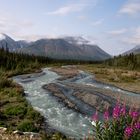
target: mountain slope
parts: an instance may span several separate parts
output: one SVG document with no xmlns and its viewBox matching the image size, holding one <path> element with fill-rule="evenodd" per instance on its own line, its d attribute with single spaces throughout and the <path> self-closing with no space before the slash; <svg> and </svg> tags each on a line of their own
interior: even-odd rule
<svg viewBox="0 0 140 140">
<path fill-rule="evenodd" d="M 18 48 L 19 48 L 17 43 L 15 42 L 17 41 L 15 41 L 11 38 L 5 34 L 0 34 L 0 48 L 2 48 L 2 47 L 6 49 L 7 47 L 9 50 L 10 51 L 14 51 Z"/>
<path fill-rule="evenodd" d="M 5 34 L 0 34 L 0 48 L 2 48 L 2 47 L 6 49 L 7 47 L 9 50 L 10 51 L 16 51 L 21 48 L 29 46 L 29 44 L 32 44 L 27 42 L 27 41 L 22 40 L 16 41 L 12 39 L 12 38 Z"/>
<path fill-rule="evenodd" d="M 124 55 L 132 53 L 136 54 L 140 54 L 140 45 L 137 45 L 137 46 L 130 50 L 122 54 Z"/>
<path fill-rule="evenodd" d="M 69 38 L 48 39 L 42 39 L 35 42 L 28 46 L 29 47 L 23 48 L 20 50 L 24 53 L 39 55 L 46 56 L 47 56 L 51 58 L 60 59 L 64 59 L 81 60 L 104 60 L 110 58 L 110 55 L 105 52 L 96 45 L 92 45 L 87 42 L 89 41 L 85 41 L 87 40 L 81 38 L 79 42 L 79 39 L 78 41 L 72 37 L 68 39 Z"/>
</svg>

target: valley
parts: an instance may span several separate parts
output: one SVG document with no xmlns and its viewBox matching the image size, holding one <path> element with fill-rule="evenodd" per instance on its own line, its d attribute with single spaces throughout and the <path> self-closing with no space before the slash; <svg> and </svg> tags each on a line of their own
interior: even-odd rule
<svg viewBox="0 0 140 140">
<path fill-rule="evenodd" d="M 116 1 L 106 0 L 4 0 L 0 2 L 0 140 L 140 140 L 140 13 L 140 0 L 120 0 Z"/>
<path fill-rule="evenodd" d="M 132 105 L 139 109 L 140 104 L 139 103 L 140 91 L 139 80 L 140 76 L 139 69 L 133 70 L 129 70 L 120 67 L 110 66 L 105 63 L 88 62 L 76 61 L 54 60 L 44 57 L 31 56 L 26 54 L 20 54 L 7 51 L 0 49 L 1 61 L 1 68 L 0 72 L 1 78 L 0 84 L 1 88 L 0 97 L 1 115 L 0 126 L 4 126 L 10 131 L 17 130 L 38 132 L 41 137 L 51 138 L 59 132 L 59 137 L 67 138 L 71 137 L 75 137 L 77 139 L 82 138 L 87 135 L 88 135 L 89 131 L 87 130 L 92 130 L 91 122 L 91 117 L 98 109 L 99 115 L 99 119 L 103 121 L 103 113 L 107 106 L 111 114 L 113 108 L 119 98 L 121 103 L 126 102 L 127 108 Z M 13 76 L 14 84 L 11 80 L 11 76 Z M 138 68 L 139 62 L 137 64 L 135 68 Z M 118 66 L 120 63 L 118 59 Z M 129 63 L 132 65 L 135 63 Z M 76 120 L 73 123 L 72 120 Z M 89 132 L 92 134 L 92 131 Z M 16 85 L 18 84 L 22 86 Z"/>
</svg>

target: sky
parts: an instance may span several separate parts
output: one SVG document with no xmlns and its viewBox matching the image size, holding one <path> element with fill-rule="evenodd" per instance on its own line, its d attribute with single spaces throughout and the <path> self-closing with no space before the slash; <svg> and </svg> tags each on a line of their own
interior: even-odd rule
<svg viewBox="0 0 140 140">
<path fill-rule="evenodd" d="M 105 51 L 112 55 L 117 55 L 126 51 L 134 47 L 140 43 L 140 0 L 0 0 L 0 33 L 4 33 L 16 40 L 24 39 L 27 40 L 36 40 L 40 38 L 53 38 L 63 36 L 82 36 L 90 40 L 95 44 L 99 45 Z"/>
</svg>

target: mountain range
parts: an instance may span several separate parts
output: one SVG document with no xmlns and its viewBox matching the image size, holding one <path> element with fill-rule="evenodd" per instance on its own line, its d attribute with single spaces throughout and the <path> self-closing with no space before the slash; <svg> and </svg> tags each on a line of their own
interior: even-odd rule
<svg viewBox="0 0 140 140">
<path fill-rule="evenodd" d="M 23 53 L 32 54 L 40 56 L 46 56 L 50 58 L 58 59 L 62 59 L 81 60 L 90 60 L 94 61 L 103 60 L 110 58 L 111 56 L 96 45 L 90 44 L 90 41 L 87 40 L 82 37 L 67 37 L 52 39 L 41 39 L 33 42 L 29 42 L 20 40 L 21 41 L 16 41 L 9 37 L 8 35 L 4 34 L 0 34 L 0 47 L 8 48 L 10 50 L 8 51 L 13 51 Z"/>
<path fill-rule="evenodd" d="M 16 41 L 7 35 L 5 34 L 0 34 L 0 47 L 7 48 L 12 52 L 14 51 L 15 52 L 21 53 L 32 54 L 40 56 L 46 56 L 50 58 L 59 59 L 63 59 L 68 60 L 66 59 L 75 60 L 79 60 L 98 61 L 104 60 L 112 57 L 110 55 L 100 48 L 99 46 L 92 43 L 88 40 L 82 37 L 78 36 L 74 37 L 72 36 L 68 36 L 59 38 L 51 39 L 46 38 L 44 39 L 40 39 L 36 41 L 30 42 L 23 40 Z M 128 54 L 133 52 L 137 54 L 138 53 L 140 53 L 140 45 L 138 46 L 137 46 L 131 50 L 123 54 Z"/>
</svg>

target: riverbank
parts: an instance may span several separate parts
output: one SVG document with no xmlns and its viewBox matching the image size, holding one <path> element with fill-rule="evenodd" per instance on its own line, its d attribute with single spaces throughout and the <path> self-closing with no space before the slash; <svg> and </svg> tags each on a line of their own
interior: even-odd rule
<svg viewBox="0 0 140 140">
<path fill-rule="evenodd" d="M 26 131 L 31 132 L 44 133 L 45 127 L 44 122 L 44 118 L 36 111 L 33 108 L 27 100 L 26 100 L 23 88 L 19 85 L 8 78 L 9 77 L 13 75 L 17 75 L 15 71 L 6 71 L 3 73 L 1 73 L 2 76 L 0 80 L 0 126 L 2 127 L 6 127 L 7 129 L 7 134 L 8 132 L 11 133 L 12 131 L 19 130 L 24 132 Z M 28 73 L 36 72 L 38 73 L 41 71 L 39 70 L 33 69 L 35 70 L 28 71 Z"/>
<path fill-rule="evenodd" d="M 138 93 L 139 95 L 140 93 L 140 71 L 132 70 L 134 71 L 130 70 L 122 69 L 110 67 L 106 67 L 100 64 L 89 64 L 85 65 L 79 65 L 77 66 L 79 70 L 80 69 L 86 71 L 94 75 L 95 75 L 96 80 L 102 82 L 106 83 L 111 84 L 122 89 Z"/>
<path fill-rule="evenodd" d="M 80 66 L 58 67 L 53 67 L 51 70 L 62 76 L 58 79 L 58 84 L 51 83 L 46 86 L 45 85 L 45 89 L 49 91 L 54 96 L 60 99 L 58 103 L 62 104 L 62 102 L 68 107 L 82 114 L 86 114 L 86 115 L 90 116 L 94 113 L 96 109 L 101 113 L 105 110 L 106 107 L 109 107 L 109 110 L 111 110 L 119 96 L 121 96 L 122 103 L 125 99 L 127 104 L 128 105 L 132 105 L 134 102 L 138 107 L 140 106 L 139 101 L 137 98 L 133 98 L 133 102 L 132 99 L 125 96 L 120 93 L 121 94 L 114 94 L 109 90 L 108 89 L 104 90 L 94 87 L 89 86 L 91 85 L 84 85 L 72 83 L 65 83 L 64 81 L 72 78 L 78 75 L 79 73 L 79 69 L 81 69 L 89 72 L 94 74 L 95 71 L 95 76 L 100 73 L 100 77 L 102 75 L 100 72 L 103 68 L 100 69 L 96 68 L 88 67 L 85 65 L 84 66 Z M 24 127 L 24 130 L 29 123 L 31 126 L 29 131 L 33 128 L 37 128 L 38 132 L 43 131 L 44 131 L 44 119 L 38 112 L 34 111 L 30 104 L 26 101 L 24 92 L 23 91 L 22 87 L 14 83 L 10 84 L 12 82 L 7 78 L 12 75 L 12 72 L 8 73 L 10 72 L 4 74 L 7 75 L 5 83 L 3 79 L 1 80 L 2 85 L 4 86 L 0 88 L 0 98 L 3 100 L 0 100 L 0 119 L 0 125 L 6 127 L 10 130 L 16 130 L 17 128 Z M 35 74 L 30 74 L 25 76 L 21 76 L 24 83 L 24 79 L 33 77 L 33 75 L 38 76 L 43 75 L 43 73 L 39 70 L 34 69 L 36 70 L 35 71 L 31 70 L 31 73 L 35 72 Z M 68 97 L 66 93 L 70 93 L 73 98 L 76 99 L 76 102 Z M 62 86 L 66 86 L 66 90 L 62 90 Z M 135 74 L 139 77 L 139 73 Z M 105 71 L 103 75 L 106 75 Z M 68 92 L 72 90 L 74 92 Z M 12 107 L 12 111 L 11 109 L 10 107 Z M 4 114 L 8 112 L 8 114 Z M 14 73 L 13 75 L 17 74 Z M 36 133 L 36 130 L 32 130 L 35 131 Z M 79 100 L 80 102 L 77 101 Z M 82 107 L 81 105 L 82 102 Z"/>
</svg>

